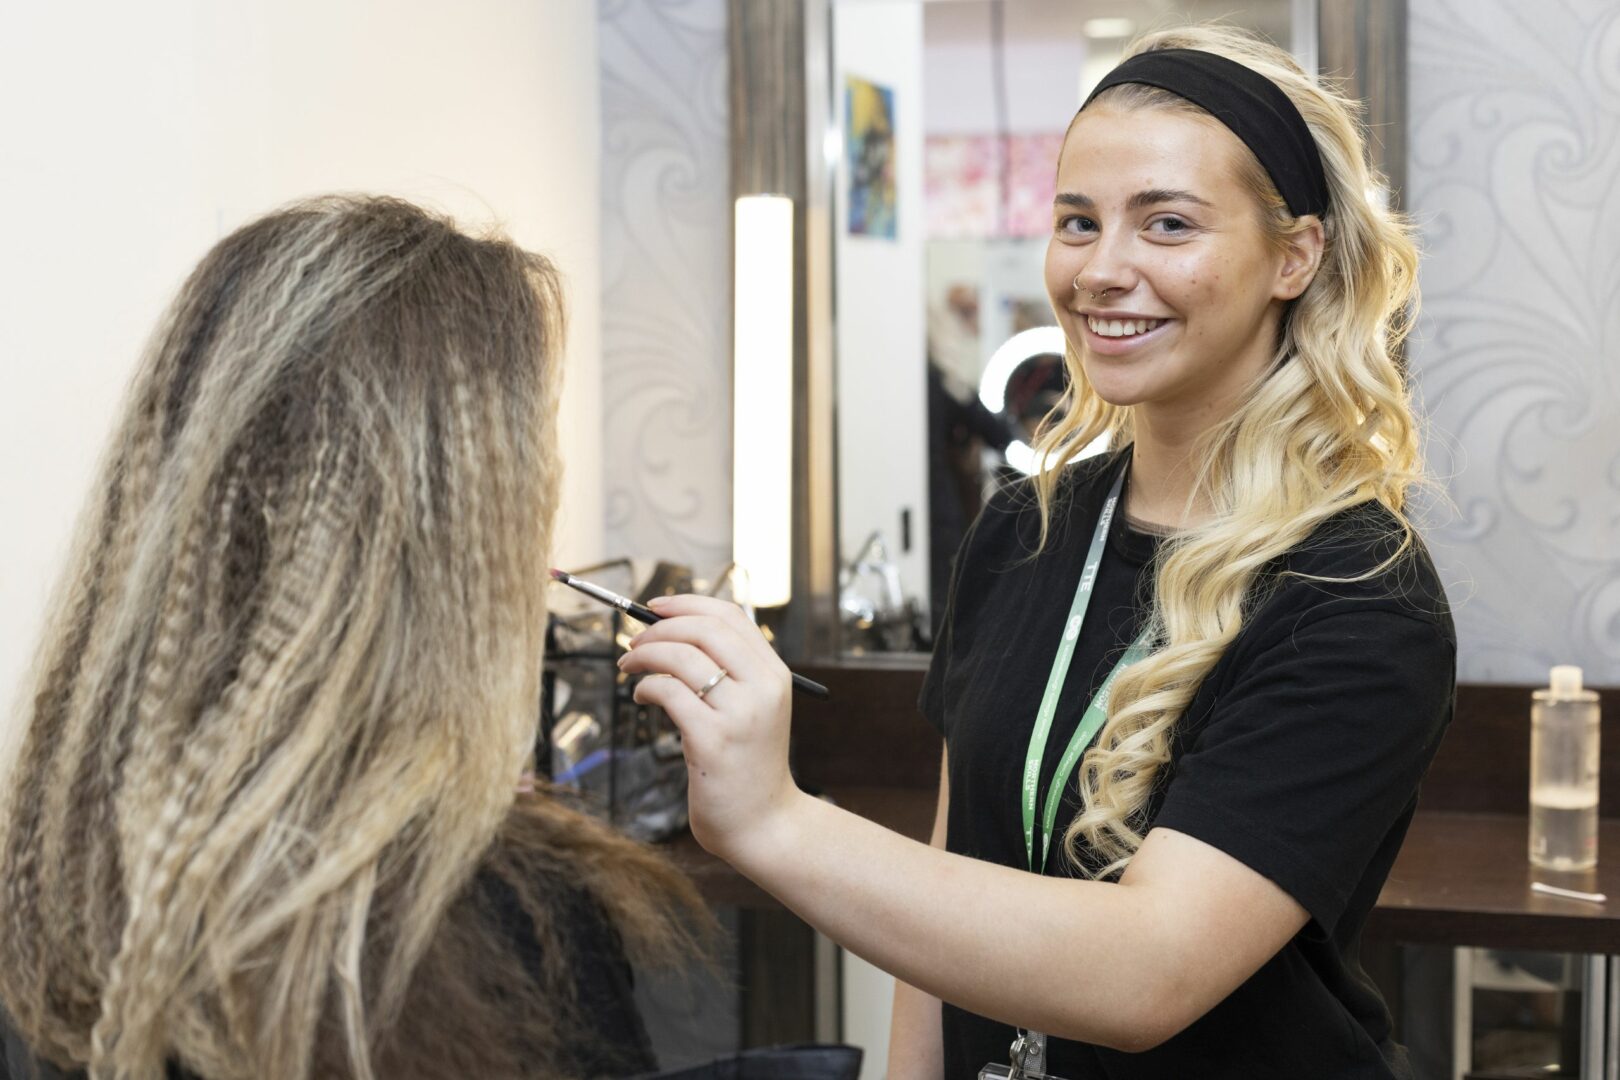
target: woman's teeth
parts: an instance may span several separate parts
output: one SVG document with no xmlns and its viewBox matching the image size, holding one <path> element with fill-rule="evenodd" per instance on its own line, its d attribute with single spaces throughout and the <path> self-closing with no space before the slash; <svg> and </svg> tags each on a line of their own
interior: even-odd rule
<svg viewBox="0 0 1620 1080">
<path fill-rule="evenodd" d="M 1102 336 L 1115 337 L 1133 336 L 1157 328 L 1165 319 L 1140 319 L 1134 320 L 1100 319 L 1088 316 L 1087 323 L 1092 331 Z"/>
</svg>

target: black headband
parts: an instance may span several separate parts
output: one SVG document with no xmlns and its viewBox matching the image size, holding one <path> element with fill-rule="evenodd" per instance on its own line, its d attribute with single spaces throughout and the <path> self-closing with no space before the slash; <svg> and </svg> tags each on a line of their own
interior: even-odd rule
<svg viewBox="0 0 1620 1080">
<path fill-rule="evenodd" d="M 1197 104 L 1234 132 L 1255 154 L 1294 215 L 1323 214 L 1330 208 L 1328 189 L 1319 151 L 1301 114 L 1286 93 L 1266 77 L 1241 64 L 1214 53 L 1180 48 L 1148 51 L 1126 59 L 1101 80 L 1082 106 L 1082 110 L 1101 92 L 1120 83 L 1137 83 L 1158 87 Z"/>
</svg>

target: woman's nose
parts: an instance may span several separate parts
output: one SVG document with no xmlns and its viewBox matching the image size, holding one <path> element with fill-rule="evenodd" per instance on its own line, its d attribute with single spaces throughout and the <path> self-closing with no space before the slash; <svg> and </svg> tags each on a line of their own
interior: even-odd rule
<svg viewBox="0 0 1620 1080">
<path fill-rule="evenodd" d="M 1127 247 L 1130 236 L 1105 233 L 1087 248 L 1084 264 L 1074 280 L 1076 288 L 1084 292 L 1100 295 L 1107 290 L 1116 289 L 1129 293 L 1137 275 L 1130 263 Z"/>
</svg>

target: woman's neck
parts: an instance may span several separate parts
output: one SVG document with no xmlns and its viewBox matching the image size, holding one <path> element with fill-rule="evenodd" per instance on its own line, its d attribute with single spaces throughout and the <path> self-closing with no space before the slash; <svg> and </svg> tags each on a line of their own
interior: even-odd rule
<svg viewBox="0 0 1620 1080">
<path fill-rule="evenodd" d="M 1201 504 L 1188 505 L 1195 481 L 1193 450 L 1197 433 L 1174 429 L 1166 431 L 1139 414 L 1137 418 L 1129 477 L 1123 510 L 1133 520 L 1171 531 L 1179 531 L 1201 524 L 1213 511 Z"/>
</svg>

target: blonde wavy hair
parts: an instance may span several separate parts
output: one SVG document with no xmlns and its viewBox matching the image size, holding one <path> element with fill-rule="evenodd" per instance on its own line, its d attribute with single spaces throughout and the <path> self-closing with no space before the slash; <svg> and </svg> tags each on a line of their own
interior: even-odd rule
<svg viewBox="0 0 1620 1080">
<path fill-rule="evenodd" d="M 1327 175 L 1331 210 L 1321 218 L 1326 243 L 1318 273 L 1285 313 L 1273 361 L 1233 413 L 1204 434 L 1195 451 L 1193 500 L 1214 509 L 1205 522 L 1164 542 L 1154 568 L 1156 592 L 1147 627 L 1159 645 L 1149 657 L 1121 672 L 1112 691 L 1105 726 L 1077 769 L 1083 808 L 1065 832 L 1064 847 L 1071 861 L 1101 878 L 1123 869 L 1143 841 L 1144 815 L 1161 770 L 1169 763 L 1173 728 L 1211 669 L 1242 628 L 1257 596 L 1257 574 L 1340 511 L 1374 499 L 1389 509 L 1398 525 L 1398 542 L 1383 567 L 1412 550 L 1414 532 L 1405 512 L 1411 486 L 1422 481 L 1418 430 L 1397 352 L 1416 312 L 1417 251 L 1406 222 L 1370 200 L 1376 180 L 1366 155 L 1358 103 L 1311 80 L 1286 52 L 1236 27 L 1202 24 L 1152 33 L 1133 42 L 1126 55 L 1171 48 L 1199 49 L 1235 60 L 1271 79 L 1291 97 L 1315 137 Z M 1109 405 L 1091 389 L 1072 346 L 1065 351 L 1070 388 L 1044 424 L 1035 449 L 1053 466 L 1033 478 L 1045 547 L 1064 466 L 1099 436 L 1118 449 L 1133 441 L 1132 408 Z M 1255 198 L 1268 241 L 1279 248 L 1309 223 L 1293 216 L 1253 153 L 1244 154 L 1240 179 Z M 1159 88 L 1124 83 L 1094 99 L 1116 109 L 1166 109 L 1207 116 L 1199 106 Z"/>
<path fill-rule="evenodd" d="M 3 820 L 0 1000 L 37 1054 L 101 1078 L 158 1078 L 171 1063 L 214 1080 L 269 1076 L 535 1076 L 561 1073 L 578 1019 L 562 936 L 581 895 L 596 901 L 636 956 L 668 959 L 685 949 L 702 905 L 687 880 L 661 859 L 583 816 L 546 791 L 520 798 L 515 787 L 536 738 L 549 545 L 561 467 L 555 436 L 564 323 L 559 278 L 551 264 L 503 239 L 467 237 L 445 220 L 396 199 L 334 198 L 292 205 L 221 240 L 186 283 L 148 347 L 91 498 L 39 655 Z M 542 962 L 525 964 L 505 908 L 525 912 Z"/>
</svg>

